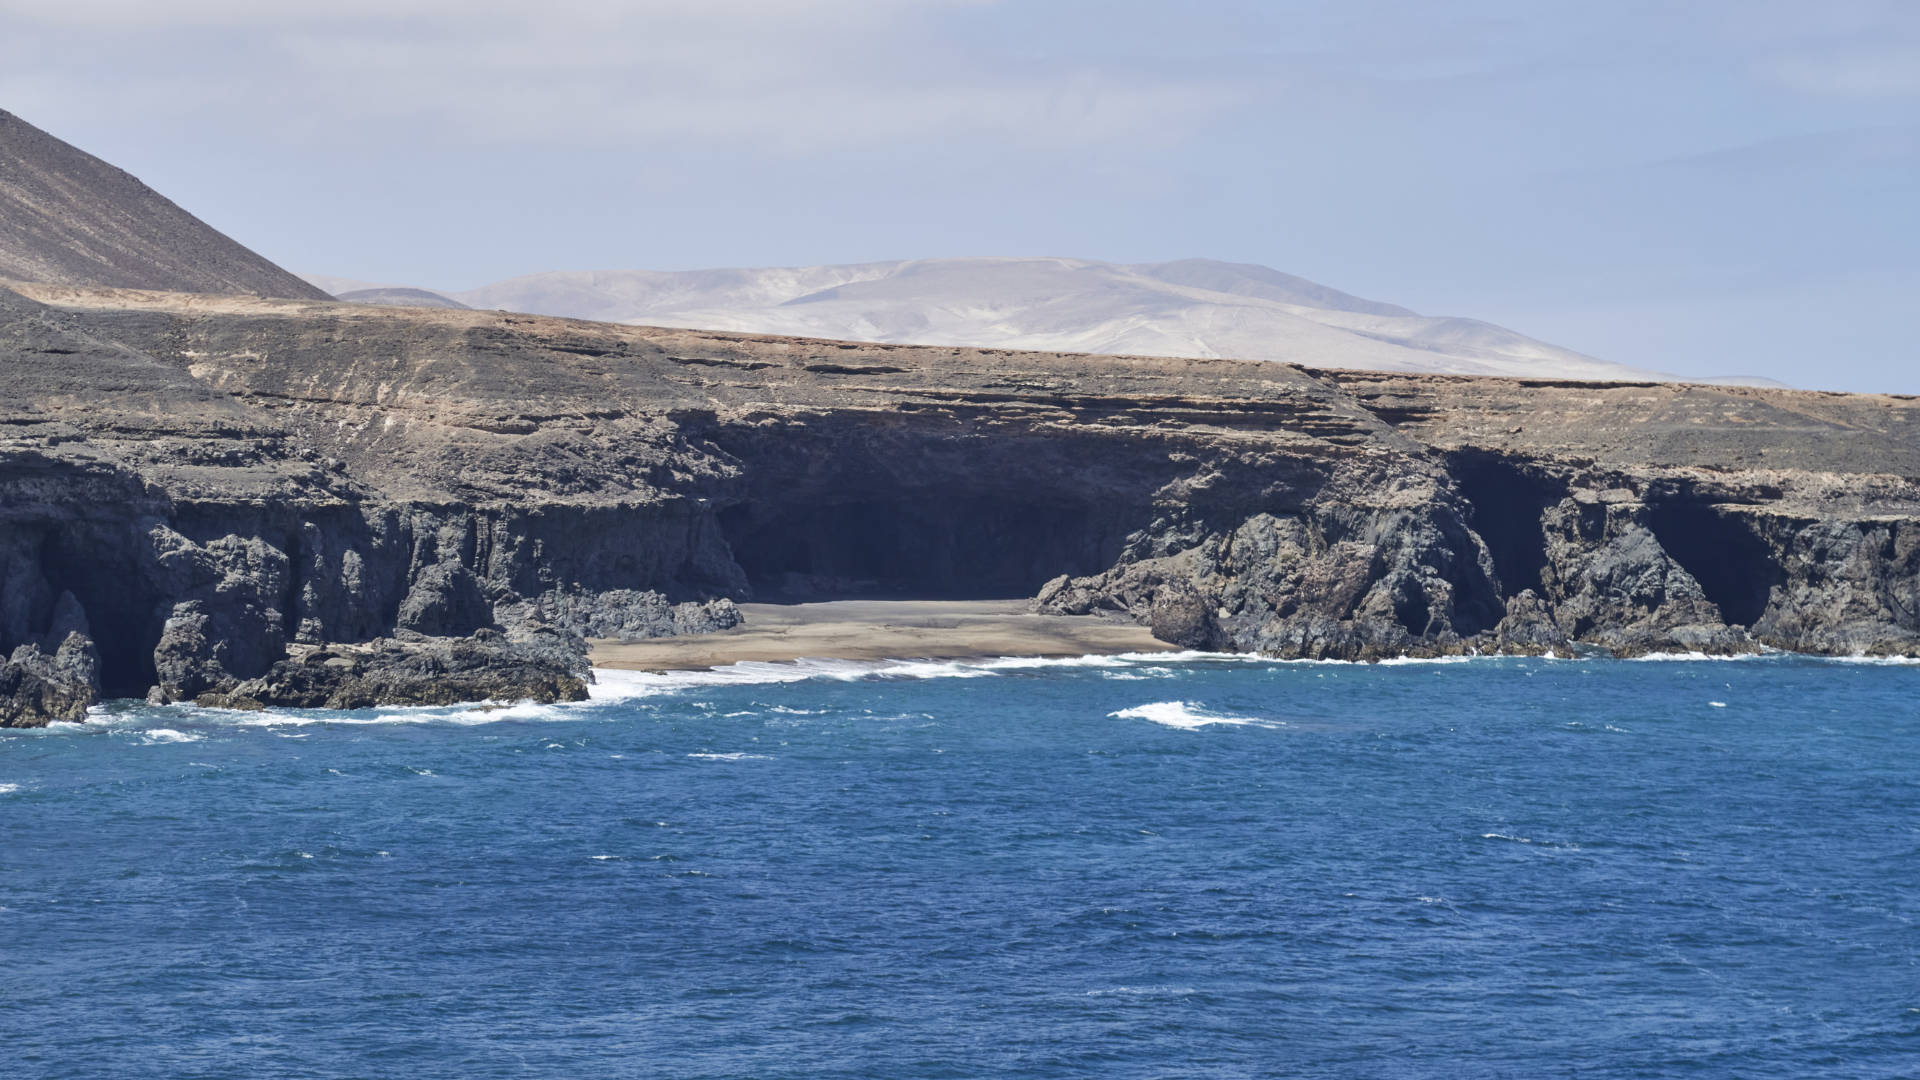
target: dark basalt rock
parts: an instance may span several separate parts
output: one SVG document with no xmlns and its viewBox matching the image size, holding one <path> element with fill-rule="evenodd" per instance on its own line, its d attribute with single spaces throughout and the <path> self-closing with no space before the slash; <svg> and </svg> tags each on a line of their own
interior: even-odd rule
<svg viewBox="0 0 1920 1080">
<path fill-rule="evenodd" d="M 1719 655 L 1755 651 L 1747 632 L 1728 626 L 1717 606 L 1706 595 L 1699 582 L 1672 558 L 1646 523 L 1648 509 L 1640 503 L 1607 503 L 1567 499 L 1547 512 L 1542 521 L 1548 559 L 1547 590 L 1554 601 L 1552 617 L 1569 638 L 1601 646 L 1622 657 L 1661 652 L 1699 652 Z"/>
<path fill-rule="evenodd" d="M 660 592 L 625 589 L 614 589 L 596 593 L 558 589 L 533 601 L 513 600 L 497 606 L 493 611 L 499 625 L 513 631 L 530 624 L 544 623 L 585 637 L 634 641 L 661 637 L 715 632 L 739 626 L 744 618 L 731 598 L 673 604 Z"/>
<path fill-rule="evenodd" d="M 457 563 L 436 563 L 425 568 L 415 575 L 411 587 L 398 611 L 397 625 L 400 629 L 431 636 L 463 636 L 493 624 L 493 607 L 483 595 L 478 581 L 470 570 Z"/>
<path fill-rule="evenodd" d="M 19 645 L 4 666 L 0 666 L 0 727 L 38 727 L 54 721 L 80 722 L 86 718 L 88 707 L 100 700 L 99 657 L 91 639 L 78 632 L 69 632 L 51 654 L 36 644 Z"/>
<path fill-rule="evenodd" d="M 356 709 L 387 705 L 444 705 L 487 701 L 548 703 L 585 700 L 591 675 L 584 639 L 555 630 L 536 630 L 517 640 L 489 630 L 467 638 L 380 639 L 358 645 L 295 646 L 290 655 L 259 677 L 241 682 L 224 691 L 200 694 L 195 701 L 207 707 L 258 709 L 266 707 Z"/>
<path fill-rule="evenodd" d="M 1554 620 L 1552 608 L 1531 589 L 1525 589 L 1508 600 L 1505 615 L 1492 633 L 1493 651 L 1511 655 L 1535 655 L 1558 654 L 1571 648 L 1572 640 L 1565 630 Z"/>
<path fill-rule="evenodd" d="M 288 629 L 283 607 L 290 582 L 290 561 L 285 552 L 258 537 L 226 535 L 200 545 L 161 524 L 149 530 L 147 583 L 154 592 L 171 600 L 153 656 L 156 682 L 166 700 L 186 700 L 260 674 L 285 654 Z"/>
</svg>

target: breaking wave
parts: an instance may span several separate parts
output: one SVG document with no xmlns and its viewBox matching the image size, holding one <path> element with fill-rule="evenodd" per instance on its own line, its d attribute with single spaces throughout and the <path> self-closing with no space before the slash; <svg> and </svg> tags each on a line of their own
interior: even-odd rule
<svg viewBox="0 0 1920 1080">
<path fill-rule="evenodd" d="M 1109 716 L 1120 719 L 1141 719 L 1183 730 L 1195 730 L 1212 725 L 1276 727 L 1283 726 L 1282 722 L 1249 717 L 1228 716 L 1210 712 L 1197 703 L 1178 701 L 1150 703 L 1113 712 Z"/>
</svg>

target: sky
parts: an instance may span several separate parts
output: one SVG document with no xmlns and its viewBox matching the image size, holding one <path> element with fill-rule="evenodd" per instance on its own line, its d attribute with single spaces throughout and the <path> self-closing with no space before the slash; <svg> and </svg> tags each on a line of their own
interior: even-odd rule
<svg viewBox="0 0 1920 1080">
<path fill-rule="evenodd" d="M 1920 393 L 1920 4 L 1907 0 L 1448 0 L 540 0 L 332 0 L 324 6 L 237 0 L 0 0 L 0 106 L 133 173 L 239 241 L 293 270 L 452 290 L 547 270 L 799 265 L 970 255 L 1062 255 L 1133 263 L 1195 257 L 1259 263 L 1424 313 L 1479 317 L 1606 360 L 1676 373 L 1761 375 L 1812 388 Z"/>
</svg>

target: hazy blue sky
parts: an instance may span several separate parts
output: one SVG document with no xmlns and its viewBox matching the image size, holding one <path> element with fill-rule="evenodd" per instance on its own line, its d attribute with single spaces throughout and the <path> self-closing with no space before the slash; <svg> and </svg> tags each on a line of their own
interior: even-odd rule
<svg viewBox="0 0 1920 1080">
<path fill-rule="evenodd" d="M 1124 0 L 338 0 L 295 8 L 257 0 L 0 0 L 0 105 L 132 171 L 233 236 L 292 269 L 453 289 L 538 270 L 806 264 L 965 254 L 1056 254 L 1135 262 L 1197 256 L 1262 263 L 1427 313 L 1475 315 L 1613 361 L 1686 373 L 1758 373 L 1813 387 L 1920 391 L 1920 4 L 1909 0 L 1448 0 L 1291 0 L 1141 3 Z"/>
</svg>

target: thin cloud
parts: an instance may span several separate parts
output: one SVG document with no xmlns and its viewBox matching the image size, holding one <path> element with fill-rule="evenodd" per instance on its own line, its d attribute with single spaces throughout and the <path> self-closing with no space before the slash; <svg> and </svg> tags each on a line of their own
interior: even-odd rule
<svg viewBox="0 0 1920 1080">
<path fill-rule="evenodd" d="M 528 24 L 599 26 L 635 20 L 726 22 L 757 18 L 804 21 L 852 15 L 870 17 L 991 4 L 997 0 L 547 0 L 533 5 L 521 0 L 333 0 L 323 5 L 292 5 L 256 0 L 68 0 L 53 5 L 40 0 L 0 0 L 0 14 L 36 24 L 117 28 L 142 28 L 196 26 L 309 26 L 357 22 L 403 23 L 439 20 Z"/>
<path fill-rule="evenodd" d="M 377 5 L 357 0 L 326 10 L 273 17 L 255 5 L 205 0 L 167 7 L 168 19 L 116 0 L 81 0 L 55 13 L 36 11 L 15 46 L 0 88 L 29 89 L 37 82 L 35 56 L 73 55 L 80 38 L 114 78 L 92 81 L 84 97 L 98 109 L 129 109 L 186 123 L 210 113 L 261 120 L 258 129 L 309 142 L 433 141 L 486 145 L 566 145 L 610 139 L 735 148 L 746 144 L 788 156 L 920 141 L 995 141 L 1028 148 L 1088 146 L 1131 139 L 1158 145 L 1249 97 L 1244 85 L 1226 77 L 1109 62 L 1000 64 L 944 44 L 937 15 L 983 4 L 978 0 L 667 0 L 609 5 L 563 0 L 533 17 L 520 5 L 419 0 Z M 0 0 L 0 13 L 21 12 L 19 0 Z"/>
<path fill-rule="evenodd" d="M 1920 97 L 1920 44 L 1877 44 L 1833 49 L 1779 58 L 1772 63 L 1771 70 L 1777 81 L 1790 88 L 1814 95 L 1871 99 Z"/>
</svg>

